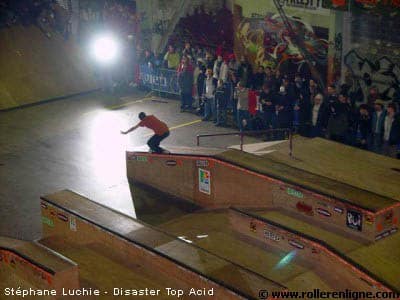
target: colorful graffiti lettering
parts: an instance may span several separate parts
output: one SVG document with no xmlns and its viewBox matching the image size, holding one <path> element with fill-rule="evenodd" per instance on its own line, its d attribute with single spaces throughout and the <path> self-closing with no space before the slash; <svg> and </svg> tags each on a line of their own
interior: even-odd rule
<svg viewBox="0 0 400 300">
<path fill-rule="evenodd" d="M 276 67 L 287 72 L 288 65 L 295 68 L 297 72 L 301 71 L 306 62 L 299 49 L 293 40 L 279 15 L 268 15 L 263 18 L 247 18 L 242 20 L 238 27 L 236 39 L 242 44 L 241 47 L 245 51 L 244 55 L 250 58 L 257 65 Z M 293 29 L 298 36 L 299 34 L 304 41 L 306 49 L 312 56 L 316 65 L 326 68 L 327 64 L 328 42 L 327 40 L 328 36 L 318 37 L 313 27 L 301 20 L 293 17 L 288 17 Z"/>
</svg>

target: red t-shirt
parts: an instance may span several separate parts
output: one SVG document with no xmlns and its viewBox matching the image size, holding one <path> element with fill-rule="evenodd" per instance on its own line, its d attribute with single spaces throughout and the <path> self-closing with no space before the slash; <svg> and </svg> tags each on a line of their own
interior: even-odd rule
<svg viewBox="0 0 400 300">
<path fill-rule="evenodd" d="M 148 115 L 150 116 L 146 116 L 143 120 L 140 121 L 139 126 L 142 127 L 146 127 L 153 130 L 155 134 L 160 135 L 162 135 L 169 131 L 168 126 L 163 122 L 159 120 L 159 119 L 152 115 Z"/>
</svg>

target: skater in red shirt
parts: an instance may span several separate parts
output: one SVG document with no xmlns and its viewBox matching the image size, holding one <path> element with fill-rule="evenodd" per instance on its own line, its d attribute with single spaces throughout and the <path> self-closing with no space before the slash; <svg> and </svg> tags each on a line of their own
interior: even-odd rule
<svg viewBox="0 0 400 300">
<path fill-rule="evenodd" d="M 159 146 L 162 140 L 163 140 L 169 136 L 169 129 L 167 125 L 154 116 L 152 115 L 147 116 L 143 111 L 139 115 L 140 122 L 136 125 L 126 131 L 121 131 L 121 134 L 126 134 L 131 132 L 135 130 L 139 127 L 146 127 L 154 131 L 154 135 L 149 139 L 147 143 L 150 148 L 150 151 L 154 153 L 163 153 L 164 149 Z"/>
</svg>

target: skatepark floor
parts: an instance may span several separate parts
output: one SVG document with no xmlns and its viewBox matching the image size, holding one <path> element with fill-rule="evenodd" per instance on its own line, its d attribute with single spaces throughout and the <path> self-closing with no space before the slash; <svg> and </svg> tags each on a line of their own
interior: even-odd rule
<svg viewBox="0 0 400 300">
<path fill-rule="evenodd" d="M 120 135 L 120 130 L 128 128 L 138 122 L 138 113 L 142 111 L 155 115 L 166 122 L 173 129 L 163 145 L 168 149 L 168 145 L 194 147 L 196 143 L 196 135 L 200 133 L 233 131 L 228 128 L 215 127 L 211 122 L 202 122 L 200 117 L 190 113 L 179 113 L 179 100 L 151 97 L 146 92 L 136 90 L 124 95 L 114 95 L 98 92 L 0 113 L 0 207 L 0 235 L 27 240 L 39 239 L 41 235 L 40 195 L 68 188 L 135 218 L 136 213 L 126 176 L 125 161 L 125 151 L 131 148 L 145 145 L 151 134 L 147 129 L 141 129 L 126 136 Z M 238 136 L 202 140 L 202 146 L 224 147 L 229 145 L 238 144 Z M 245 140 L 251 142 L 251 137 Z"/>
<path fill-rule="evenodd" d="M 327 277 L 320 276 L 313 267 L 295 258 L 295 259 L 288 264 L 280 267 L 278 265 L 282 258 L 289 254 L 284 252 L 273 249 L 268 249 L 253 244 L 244 238 L 235 233 L 231 227 L 227 210 L 219 210 L 221 211 L 199 212 L 193 213 L 160 225 L 157 227 L 160 229 L 190 242 L 210 252 L 240 265 L 281 284 L 292 290 L 302 290 L 306 287 L 311 289 L 315 288 L 319 288 L 323 290 L 332 290 L 336 287 L 334 282 L 329 283 L 326 281 Z"/>
</svg>

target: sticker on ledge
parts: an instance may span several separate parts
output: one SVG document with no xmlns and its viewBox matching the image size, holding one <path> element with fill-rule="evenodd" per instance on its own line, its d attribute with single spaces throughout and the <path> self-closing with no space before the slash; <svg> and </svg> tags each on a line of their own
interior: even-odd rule
<svg viewBox="0 0 400 300">
<path fill-rule="evenodd" d="M 338 213 L 343 214 L 344 211 L 343 208 L 338 207 L 334 207 L 334 211 Z"/>
<path fill-rule="evenodd" d="M 202 169 L 199 169 L 199 175 L 198 173 L 199 179 L 199 191 L 206 194 L 210 195 L 211 193 L 211 175 L 210 171 Z"/>
<path fill-rule="evenodd" d="M 196 167 L 208 167 L 209 165 L 209 164 L 208 160 L 196 160 Z"/>
<path fill-rule="evenodd" d="M 360 212 L 355 211 L 351 210 L 347 210 L 347 214 L 346 223 L 347 227 L 348 227 L 355 230 L 361 231 L 362 229 L 362 216 Z"/>
<path fill-rule="evenodd" d="M 305 203 L 306 202 L 301 202 L 299 201 L 296 205 L 297 210 L 306 214 L 306 215 L 313 216 L 314 214 L 312 206 Z"/>
<path fill-rule="evenodd" d="M 69 226 L 71 231 L 77 231 L 77 229 L 76 218 L 73 216 L 71 216 L 69 222 Z"/>
<path fill-rule="evenodd" d="M 251 221 L 250 224 L 250 231 L 255 232 L 257 231 L 257 226 L 255 222 L 253 221 Z"/>
<path fill-rule="evenodd" d="M 295 197 L 299 198 L 303 198 L 304 197 L 303 193 L 292 188 L 287 188 L 287 194 L 288 194 Z"/>
<path fill-rule="evenodd" d="M 301 244 L 293 240 L 289 240 L 289 244 L 299 249 L 304 249 L 304 245 Z"/>
<path fill-rule="evenodd" d="M 43 216 L 42 219 L 42 223 L 48 225 L 48 226 L 53 228 L 54 226 L 54 222 L 50 219 L 46 217 Z"/>
<path fill-rule="evenodd" d="M 166 166 L 172 166 L 170 167 L 175 166 L 178 164 L 177 161 L 173 160 L 168 160 L 165 162 Z"/>
<path fill-rule="evenodd" d="M 331 213 L 327 210 L 322 208 L 317 208 L 317 212 L 321 215 L 328 217 L 331 217 Z"/>
</svg>

